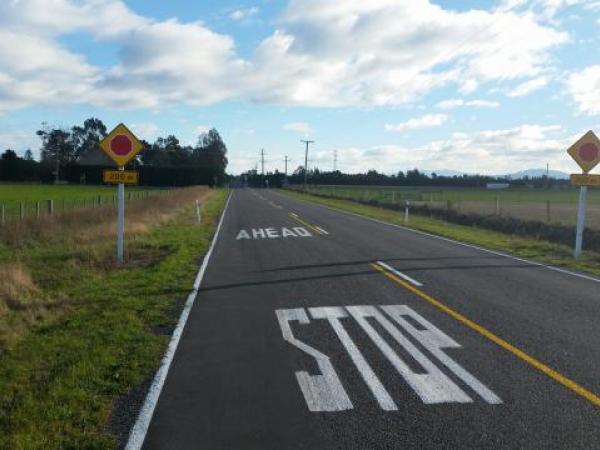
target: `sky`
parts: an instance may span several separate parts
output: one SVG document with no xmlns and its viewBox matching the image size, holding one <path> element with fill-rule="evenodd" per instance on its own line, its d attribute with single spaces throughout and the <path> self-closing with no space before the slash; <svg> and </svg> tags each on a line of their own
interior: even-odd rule
<svg viewBox="0 0 600 450">
<path fill-rule="evenodd" d="M 40 143 L 35 133 L 44 122 L 53 127 L 71 127 L 92 116 L 102 119 L 110 128 L 123 121 L 141 138 L 152 142 L 159 136 L 176 135 L 183 144 L 195 144 L 199 134 L 215 126 L 228 146 L 229 172 L 235 174 L 258 167 L 261 147 L 265 149 L 265 170 L 284 170 L 284 156 L 290 157 L 290 171 L 304 163 L 304 147 L 300 139 L 312 138 L 309 166 L 331 171 L 337 150 L 337 169 L 353 173 L 373 169 L 387 174 L 417 168 L 424 171 L 504 174 L 537 167 L 580 172 L 565 150 L 588 129 L 600 132 L 600 0 L 501 0 L 497 1 L 361 0 L 218 0 L 0 0 L 0 149 L 12 148 L 22 155 L 29 147 L 38 155 Z"/>
</svg>

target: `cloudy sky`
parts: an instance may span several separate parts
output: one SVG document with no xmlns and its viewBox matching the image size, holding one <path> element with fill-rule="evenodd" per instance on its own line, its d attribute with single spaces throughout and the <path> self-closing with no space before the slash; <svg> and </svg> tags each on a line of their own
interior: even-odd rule
<svg viewBox="0 0 600 450">
<path fill-rule="evenodd" d="M 499 174 L 549 165 L 554 170 L 577 171 L 564 151 L 573 140 L 588 129 L 600 130 L 600 0 L 519 0 L 479 1 L 377 0 L 258 0 L 254 1 L 146 0 L 0 0 L 0 149 L 11 147 L 21 153 L 30 147 L 37 152 L 39 145 L 35 132 L 44 121 L 53 126 L 68 127 L 95 115 L 111 126 L 123 121 L 145 140 L 173 133 L 185 143 L 192 143 L 202 131 L 216 126 L 229 146 L 230 172 L 238 173 L 256 166 L 260 149 L 265 148 L 268 170 L 283 169 L 283 156 L 290 156 L 293 168 L 303 162 L 302 139 L 308 136 L 317 141 L 311 151 L 311 165 L 331 170 L 334 150 L 338 152 L 338 169 L 351 172 L 373 169 L 388 173 L 414 168 Z"/>
</svg>

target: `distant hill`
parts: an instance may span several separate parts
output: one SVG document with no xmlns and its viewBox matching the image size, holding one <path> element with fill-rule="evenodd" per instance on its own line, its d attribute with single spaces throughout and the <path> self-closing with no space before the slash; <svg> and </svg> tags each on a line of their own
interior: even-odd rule
<svg viewBox="0 0 600 450">
<path fill-rule="evenodd" d="M 540 178 L 546 175 L 547 173 L 546 169 L 530 169 L 506 175 L 509 179 L 521 179 L 526 177 L 533 178 Z M 567 179 L 571 176 L 569 174 L 561 171 L 555 170 L 549 170 L 548 174 L 550 178 L 561 179 Z"/>
</svg>

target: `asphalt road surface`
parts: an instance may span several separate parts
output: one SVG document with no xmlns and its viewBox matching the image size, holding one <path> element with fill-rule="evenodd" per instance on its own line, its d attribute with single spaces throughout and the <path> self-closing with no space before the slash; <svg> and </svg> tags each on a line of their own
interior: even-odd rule
<svg viewBox="0 0 600 450">
<path fill-rule="evenodd" d="M 570 274 L 290 198 L 269 190 L 237 189 L 232 194 L 216 244 L 144 440 L 144 449 L 404 449 L 408 448 L 491 449 L 596 449 L 600 448 L 600 288 L 598 280 Z"/>
</svg>

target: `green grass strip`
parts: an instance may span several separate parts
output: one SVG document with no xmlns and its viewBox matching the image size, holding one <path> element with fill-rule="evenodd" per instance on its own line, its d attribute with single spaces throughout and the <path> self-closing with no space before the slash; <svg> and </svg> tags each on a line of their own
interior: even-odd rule
<svg viewBox="0 0 600 450">
<path fill-rule="evenodd" d="M 191 290 L 202 257 L 207 251 L 227 195 L 226 190 L 214 191 L 203 208 L 202 225 L 197 224 L 191 208 L 132 243 L 132 247 L 152 255 L 159 255 L 154 264 L 104 272 L 85 266 L 64 267 L 73 250 L 53 245 L 44 250 L 43 246 L 20 257 L 24 264 L 33 267 L 43 264 L 45 273 L 71 302 L 68 311 L 49 323 L 35 327 L 14 346 L 0 355 L 0 448 L 13 450 L 52 449 L 108 449 L 116 447 L 116 439 L 105 427 L 116 399 L 150 378 L 158 366 L 169 337 L 166 333 L 158 334 L 157 330 L 172 329 L 177 319 L 176 305 L 181 305 Z"/>
</svg>

